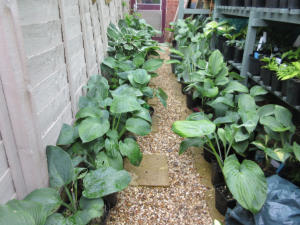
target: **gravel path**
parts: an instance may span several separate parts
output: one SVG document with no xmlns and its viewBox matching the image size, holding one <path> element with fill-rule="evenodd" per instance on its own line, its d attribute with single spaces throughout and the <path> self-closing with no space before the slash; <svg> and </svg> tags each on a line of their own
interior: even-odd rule
<svg viewBox="0 0 300 225">
<path fill-rule="evenodd" d="M 203 184 L 202 179 L 195 169 L 193 156 L 191 150 L 179 157 L 178 152 L 181 139 L 170 130 L 173 122 L 180 119 L 184 119 L 190 112 L 186 107 L 185 96 L 181 94 L 181 86 L 176 80 L 174 75 L 172 74 L 170 65 L 164 64 L 158 71 L 159 76 L 151 80 L 151 86 L 154 87 L 160 86 L 168 95 L 168 105 L 166 110 L 160 103 L 154 100 L 152 104 L 155 109 L 153 127 L 153 131 L 149 135 L 138 138 L 138 142 L 144 153 L 162 153 L 168 156 L 170 187 L 152 187 L 130 186 L 125 190 L 118 194 L 118 203 L 116 207 L 111 210 L 107 225 L 200 225 L 212 224 L 212 220 L 209 214 L 207 205 L 205 199 L 206 186 Z M 161 53 L 161 58 L 168 59 L 168 52 Z"/>
</svg>

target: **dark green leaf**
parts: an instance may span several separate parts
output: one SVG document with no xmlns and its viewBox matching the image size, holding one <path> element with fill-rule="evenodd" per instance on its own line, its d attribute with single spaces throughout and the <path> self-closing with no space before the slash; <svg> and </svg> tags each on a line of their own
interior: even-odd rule
<svg viewBox="0 0 300 225">
<path fill-rule="evenodd" d="M 68 145 L 74 143 L 75 141 L 79 136 L 77 127 L 74 127 L 67 124 L 63 124 L 62 128 L 61 130 L 56 144 L 59 145 Z"/>
<path fill-rule="evenodd" d="M 119 142 L 119 146 L 121 154 L 129 159 L 130 163 L 134 165 L 135 166 L 139 166 L 142 160 L 142 157 L 143 155 L 140 150 L 139 146 L 135 140 L 131 138 L 126 138 L 123 143 L 122 141 Z"/>
<path fill-rule="evenodd" d="M 200 120 L 196 121 L 177 121 L 173 123 L 172 127 L 172 131 L 182 137 L 201 137 L 209 135 L 215 132 L 216 127 L 215 124 L 208 120 Z"/>
<path fill-rule="evenodd" d="M 146 121 L 142 119 L 138 118 L 131 118 L 126 121 L 126 129 L 129 131 L 138 135 L 144 136 L 150 133 L 151 131 L 151 125 Z"/>
</svg>

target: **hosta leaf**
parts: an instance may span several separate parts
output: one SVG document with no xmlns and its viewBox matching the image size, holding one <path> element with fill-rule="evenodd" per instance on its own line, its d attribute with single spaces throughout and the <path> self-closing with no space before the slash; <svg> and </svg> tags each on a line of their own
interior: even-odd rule
<svg viewBox="0 0 300 225">
<path fill-rule="evenodd" d="M 189 115 L 186 119 L 186 120 L 191 121 L 202 120 L 206 120 L 204 119 L 208 120 L 212 118 L 212 114 L 206 114 L 203 112 L 196 112 L 198 113 L 193 113 Z"/>
<path fill-rule="evenodd" d="M 134 117 L 138 117 L 143 119 L 151 123 L 152 123 L 152 119 L 150 115 L 149 110 L 142 107 L 141 106 L 140 110 L 133 114 Z"/>
<path fill-rule="evenodd" d="M 143 96 L 143 93 L 139 90 L 128 85 L 128 84 L 124 84 L 120 86 L 119 87 L 112 91 L 111 92 L 112 96 L 115 98 L 117 96 L 127 96 L 132 95 L 130 96 L 135 96 L 140 97 L 138 96 Z"/>
<path fill-rule="evenodd" d="M 139 166 L 142 160 L 143 155 L 140 150 L 139 146 L 135 140 L 131 138 L 126 138 L 123 143 L 122 141 L 119 142 L 119 146 L 121 154 L 129 159 L 130 163 L 134 165 L 135 166 Z"/>
<path fill-rule="evenodd" d="M 99 118 L 100 117 L 106 115 L 107 118 L 108 114 L 103 112 L 102 111 L 100 108 L 96 107 L 86 107 L 81 109 L 77 112 L 76 117 L 76 119 L 81 119 L 89 117 Z"/>
<path fill-rule="evenodd" d="M 36 223 L 34 219 L 30 214 L 23 210 L 19 209 L 12 209 L 6 205 L 0 205 L 0 224 L 3 225 L 22 225 L 26 224 L 31 225 L 36 225 Z"/>
<path fill-rule="evenodd" d="M 82 193 L 84 197 L 89 198 L 98 198 L 117 192 L 121 191 L 129 185 L 131 179 L 130 175 L 127 171 L 123 170 L 119 171 L 109 167 L 110 168 L 100 168 L 96 170 L 90 171 L 83 180 L 84 190 Z"/>
<path fill-rule="evenodd" d="M 201 138 L 187 138 L 185 139 L 181 142 L 179 151 L 179 155 L 185 152 L 188 148 L 193 147 L 202 147 L 204 145 L 205 141 Z"/>
<path fill-rule="evenodd" d="M 58 139 L 56 143 L 58 145 L 68 145 L 74 143 L 75 141 L 79 136 L 77 127 L 74 127 L 67 124 L 63 124 L 62 128 L 59 135 Z"/>
<path fill-rule="evenodd" d="M 58 213 L 55 213 L 53 214 L 47 218 L 45 225 L 73 225 L 73 223 L 68 223 L 67 221 L 62 214 Z"/>
<path fill-rule="evenodd" d="M 83 143 L 89 142 L 101 137 L 109 130 L 110 126 L 108 119 L 97 118 L 89 117 L 91 118 L 87 118 L 80 122 L 79 126 L 78 127 L 79 135 Z"/>
<path fill-rule="evenodd" d="M 115 153 L 115 156 L 113 157 L 108 156 L 105 152 L 102 151 L 98 153 L 95 160 L 96 166 L 96 168 L 106 168 L 111 167 L 117 170 L 122 170 L 123 168 L 123 160 L 121 155 L 119 152 Z"/>
<path fill-rule="evenodd" d="M 150 82 L 151 77 L 147 72 L 146 70 L 142 69 L 138 69 L 133 71 L 129 74 L 132 74 L 133 78 L 134 81 L 139 84 L 144 84 L 142 85 L 148 84 L 149 80 Z"/>
<path fill-rule="evenodd" d="M 223 63 L 223 56 L 220 52 L 219 50 L 217 50 L 213 51 L 213 52 L 209 58 L 208 68 L 211 74 L 213 75 L 217 75 L 220 71 L 222 69 Z"/>
<path fill-rule="evenodd" d="M 50 186 L 55 188 L 59 188 L 70 183 L 72 180 L 74 176 L 74 170 L 73 166 L 72 161 L 69 154 L 60 148 L 55 146 L 47 146 L 46 150 L 48 165 L 49 180 Z"/>
<path fill-rule="evenodd" d="M 238 121 L 240 117 L 238 113 L 237 112 L 227 111 L 225 116 L 223 117 L 218 117 L 213 121 L 216 125 L 217 124 L 232 123 Z"/>
<path fill-rule="evenodd" d="M 258 114 L 260 118 L 266 116 L 270 116 L 274 114 L 275 109 L 275 105 L 271 104 L 267 104 L 269 105 L 265 105 L 259 108 L 258 110 Z"/>
<path fill-rule="evenodd" d="M 275 110 L 274 112 L 276 120 L 278 121 L 286 127 L 292 128 L 292 131 L 294 131 L 294 126 L 292 122 L 292 115 L 290 111 L 284 107 L 283 107 L 279 105 L 275 105 Z"/>
<path fill-rule="evenodd" d="M 227 86 L 224 90 L 225 93 L 232 93 L 237 92 L 244 93 L 248 93 L 248 88 L 239 82 L 234 80 L 232 81 L 230 81 Z"/>
<path fill-rule="evenodd" d="M 29 224 L 38 225 L 44 225 L 46 221 L 48 211 L 46 209 L 45 211 L 43 205 L 37 202 L 33 202 L 25 200 L 10 200 L 6 205 L 12 210 L 18 214 L 23 212 L 29 215 L 33 218 L 34 222 Z M 9 221 L 6 221 L 6 224 L 15 224 L 13 223 L 9 223 Z M 26 221 L 22 221 L 25 222 L 22 224 L 27 224 Z"/>
<path fill-rule="evenodd" d="M 252 112 L 256 112 L 256 108 L 257 108 L 255 101 L 253 97 L 247 94 L 243 94 L 239 96 L 238 102 L 238 106 L 239 110 L 241 110 L 245 112 L 251 111 Z"/>
<path fill-rule="evenodd" d="M 245 141 L 237 142 L 233 142 L 232 147 L 235 151 L 236 152 L 241 155 L 243 155 L 248 148 L 249 144 L 249 141 L 247 140 L 243 140 Z"/>
<path fill-rule="evenodd" d="M 163 60 L 162 59 L 152 58 L 154 59 L 150 59 L 145 62 L 142 68 L 148 71 L 149 72 L 153 72 L 155 71 L 163 64 Z"/>
<path fill-rule="evenodd" d="M 116 60 L 114 58 L 110 57 L 106 57 L 103 61 L 102 63 L 110 68 L 115 69 L 117 66 Z"/>
<path fill-rule="evenodd" d="M 130 112 L 138 110 L 140 110 L 141 107 L 136 97 L 132 96 L 115 96 L 111 105 L 110 110 L 112 113 L 117 114 Z"/>
<path fill-rule="evenodd" d="M 160 101 L 163 105 L 165 107 L 167 107 L 167 101 L 168 97 L 166 93 L 160 88 L 158 88 L 156 94 Z"/>
<path fill-rule="evenodd" d="M 290 129 L 288 128 L 290 127 L 286 127 L 273 117 L 271 116 L 267 116 L 260 118 L 260 123 L 265 126 L 269 127 L 272 131 L 279 132 L 284 132 Z"/>
<path fill-rule="evenodd" d="M 263 87 L 257 85 L 253 86 L 250 90 L 250 95 L 253 97 L 261 95 L 264 95 L 268 93 Z"/>
<path fill-rule="evenodd" d="M 32 192 L 25 197 L 24 200 L 28 200 L 28 201 L 40 203 L 42 206 L 43 204 L 43 208 L 46 212 L 48 216 L 50 215 L 57 210 L 60 206 L 62 201 L 58 192 L 58 191 L 52 188 L 40 188 L 42 189 L 37 189 Z"/>
<path fill-rule="evenodd" d="M 300 145 L 295 142 L 293 144 L 293 151 L 297 160 L 300 161 Z"/>
<path fill-rule="evenodd" d="M 81 208 L 83 212 L 81 216 L 81 218 L 84 220 L 89 222 L 91 219 L 98 218 L 102 216 L 104 212 L 104 202 L 102 198 L 90 199 L 84 198 L 86 197 L 81 197 L 80 200 L 79 205 L 80 203 L 80 208 Z M 86 218 L 82 218 L 82 217 L 84 217 Z"/>
<path fill-rule="evenodd" d="M 129 131 L 138 135 L 144 136 L 150 133 L 151 131 L 151 125 L 146 121 L 142 119 L 138 118 L 131 118 L 126 121 L 126 129 Z"/>
<path fill-rule="evenodd" d="M 133 60 L 133 62 L 136 67 L 137 68 L 141 66 L 145 61 L 144 56 L 141 54 L 139 54 L 135 56 Z"/>
<path fill-rule="evenodd" d="M 250 211 L 254 214 L 258 213 L 262 207 L 266 199 L 267 195 L 267 184 L 266 179 L 263 172 L 258 165 L 254 162 L 249 160 L 244 160 L 241 165 L 235 155 L 231 155 L 225 159 L 224 164 L 223 172 L 225 177 L 226 182 L 230 190 L 234 197 L 242 207 Z"/>
<path fill-rule="evenodd" d="M 200 120 L 196 121 L 177 121 L 173 123 L 172 127 L 172 131 L 182 137 L 202 137 L 211 134 L 215 132 L 216 127 L 214 123 L 208 120 Z"/>
</svg>

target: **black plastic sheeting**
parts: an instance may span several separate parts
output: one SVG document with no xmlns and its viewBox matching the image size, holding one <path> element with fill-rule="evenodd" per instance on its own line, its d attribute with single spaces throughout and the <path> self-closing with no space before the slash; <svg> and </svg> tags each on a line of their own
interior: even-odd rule
<svg viewBox="0 0 300 225">
<path fill-rule="evenodd" d="M 260 212 L 255 215 L 238 205 L 233 209 L 228 209 L 225 217 L 226 225 L 300 225 L 300 190 L 297 186 L 286 180 L 276 175 L 267 178 L 268 192 L 266 201 Z"/>
</svg>

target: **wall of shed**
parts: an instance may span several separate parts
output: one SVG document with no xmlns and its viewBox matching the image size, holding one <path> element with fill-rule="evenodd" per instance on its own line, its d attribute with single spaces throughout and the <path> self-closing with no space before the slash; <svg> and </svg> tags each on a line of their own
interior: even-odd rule
<svg viewBox="0 0 300 225">
<path fill-rule="evenodd" d="M 106 53 L 107 45 L 106 31 L 110 21 L 115 24 L 129 12 L 129 0 L 112 0 L 108 6 L 104 0 L 96 0 L 94 5 L 91 0 L 12 0 L 16 3 L 17 13 L 8 13 L 21 33 L 21 38 L 11 41 L 22 48 L 19 53 L 24 59 L 25 70 L 15 74 L 22 77 L 25 88 L 24 92 L 29 94 L 29 100 L 26 106 L 32 115 L 31 121 L 35 130 L 31 135 L 28 129 L 28 133 L 37 141 L 37 145 L 42 156 L 40 158 L 45 159 L 45 146 L 55 144 L 63 123 L 71 123 L 77 111 L 79 97 L 83 94 L 83 87 L 90 76 L 100 73 L 100 65 Z M 4 135 L 0 139 L 0 204 L 15 196 L 21 197 L 35 188 L 46 185 L 47 175 L 45 162 L 37 157 L 31 157 L 37 161 L 42 161 L 44 166 L 35 169 L 40 170 L 40 177 L 31 178 L 30 183 L 25 185 L 22 195 L 15 192 L 19 183 L 10 176 L 9 164 L 6 158 Z M 15 150 L 23 168 L 25 183 L 29 173 L 25 168 L 27 164 L 35 165 L 27 159 L 36 152 L 29 149 L 26 153 L 28 157 L 22 157 L 21 150 L 17 147 L 22 145 L 22 138 L 18 138 L 18 133 L 13 131 L 18 129 L 21 124 L 14 124 L 11 116 L 12 131 L 15 136 Z M 11 96 L 8 90 L 14 83 L 4 82 L 9 74 L 2 74 L 0 69 L 0 77 L 3 81 L 3 90 L 9 114 L 16 111 L 10 101 Z M 10 195 L 6 198 L 2 190 L 3 182 L 5 182 L 5 192 Z M 4 12 L 10 12 L 9 5 L 3 5 Z M 0 21 L 7 15 L 0 12 Z M 21 111 L 19 117 L 26 116 Z M 0 133 L 3 133 L 1 129 L 7 129 L 0 126 Z M 1 34 L 1 22 L 0 24 L 0 36 Z M 125 7 L 122 2 L 126 3 Z"/>
</svg>

